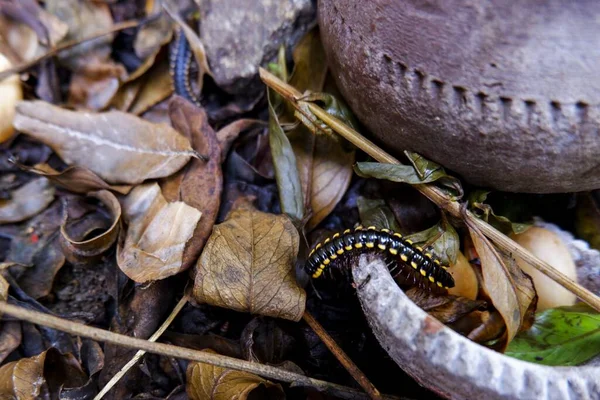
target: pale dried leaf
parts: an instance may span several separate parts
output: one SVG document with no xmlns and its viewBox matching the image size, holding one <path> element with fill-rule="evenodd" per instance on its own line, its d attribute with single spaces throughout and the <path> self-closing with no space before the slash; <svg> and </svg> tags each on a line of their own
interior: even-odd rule
<svg viewBox="0 0 600 400">
<path fill-rule="evenodd" d="M 0 202 L 0 223 L 13 223 L 25 220 L 37 214 L 42 211 L 53 201 L 55 190 L 50 184 L 48 179 L 42 177 L 34 179 L 15 190 L 11 194 L 11 199 Z"/>
<path fill-rule="evenodd" d="M 488 294 L 493 305 L 503 318 L 506 325 L 506 332 L 505 339 L 495 347 L 503 351 L 524 325 L 530 325 L 533 315 L 529 311 L 531 307 L 535 308 L 537 297 L 531 279 L 520 270 L 514 261 L 507 257 L 505 258 L 479 230 L 471 220 L 468 214 L 465 220 L 469 229 L 470 236 L 481 261 L 482 269 L 482 287 Z"/>
<path fill-rule="evenodd" d="M 5 399 L 33 400 L 37 398 L 45 381 L 43 374 L 46 351 L 37 356 L 22 359 L 8 363 L 0 368 L 0 398 Z"/>
<path fill-rule="evenodd" d="M 299 245 L 298 232 L 288 217 L 261 212 L 253 209 L 243 208 L 232 212 L 226 221 L 216 226 L 198 262 L 194 286 L 194 295 L 197 301 L 248 313 L 282 318 L 298 321 L 304 312 L 306 293 L 296 282 L 294 267 Z"/>
<path fill-rule="evenodd" d="M 340 143 L 323 134 L 315 137 L 316 142 L 313 155 L 312 180 L 310 198 L 312 214 L 307 226 L 308 231 L 315 227 L 328 216 L 342 198 L 349 186 L 353 175 L 353 165 L 355 158 L 355 151 L 348 152 L 343 149 Z"/>
<path fill-rule="evenodd" d="M 75 166 L 69 167 L 60 172 L 57 171 L 48 164 L 38 164 L 32 167 L 27 166 L 19 163 L 15 163 L 18 167 L 29 172 L 46 177 L 53 182 L 75 193 L 87 194 L 87 193 L 100 190 L 111 190 L 121 194 L 126 194 L 131 190 L 131 186 L 127 185 L 109 185 L 92 171 L 84 167 Z"/>
<path fill-rule="evenodd" d="M 187 376 L 187 386 L 186 390 L 190 400 L 247 400 L 252 393 L 251 398 L 258 398 L 257 395 L 264 399 L 284 399 L 285 397 L 280 385 L 272 383 L 256 375 L 246 372 L 233 370 L 198 362 L 191 362 L 188 366 L 186 374 Z M 263 392 L 251 393 L 262 386 Z M 210 350 L 203 350 L 208 352 L 215 353 Z"/>
<path fill-rule="evenodd" d="M 189 141 L 168 125 L 150 123 L 130 114 L 114 111 L 99 113 L 72 112 L 41 101 L 25 101 L 18 104 L 15 125 L 17 129 L 29 134 L 53 148 L 66 163 L 82 166 L 91 170 L 110 183 L 138 184 L 147 179 L 165 177 L 182 168 L 196 154 L 192 149 Z"/>
<path fill-rule="evenodd" d="M 158 185 L 154 183 L 137 186 L 122 202 L 123 215 L 128 224 L 127 232 L 123 242 L 117 247 L 117 261 L 120 268 L 128 277 L 137 282 L 144 282 L 162 279 L 176 274 L 182 270 L 182 262 L 184 250 L 187 242 L 191 238 L 201 216 L 201 212 L 181 202 L 168 203 L 163 196 Z"/>
</svg>

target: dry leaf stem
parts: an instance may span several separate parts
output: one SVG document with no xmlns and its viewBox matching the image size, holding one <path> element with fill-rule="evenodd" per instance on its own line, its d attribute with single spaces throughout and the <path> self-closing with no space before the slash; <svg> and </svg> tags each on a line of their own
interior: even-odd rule
<svg viewBox="0 0 600 400">
<path fill-rule="evenodd" d="M 423 184 L 413 186 L 433 202 L 454 217 L 459 219 L 468 218 L 475 224 L 484 235 L 504 251 L 514 256 L 518 256 L 535 268 L 576 295 L 582 300 L 600 313 L 600 298 L 547 263 L 538 258 L 508 237 L 467 210 L 464 217 L 461 211 L 461 204 L 452 199 L 439 189 L 432 185 Z M 332 116 L 314 103 L 302 101 L 302 93 L 267 71 L 261 68 L 260 76 L 264 83 L 288 100 L 299 112 L 303 112 L 302 106 L 306 106 L 313 114 L 336 132 L 379 162 L 393 164 L 401 164 L 398 160 L 348 126 L 338 119 Z"/>
<path fill-rule="evenodd" d="M 165 356 L 195 361 L 226 368 L 252 373 L 267 378 L 290 383 L 294 386 L 307 386 L 343 399 L 370 399 L 365 393 L 348 387 L 312 378 L 282 369 L 266 365 L 182 347 L 135 338 L 82 324 L 39 312 L 30 310 L 4 302 L 0 302 L 0 315 L 6 314 L 24 321 L 44 326 L 74 335 L 120 346 L 144 351 Z M 397 400 L 407 400 L 397 396 L 383 395 L 382 399 Z"/>
<path fill-rule="evenodd" d="M 123 366 L 119 372 L 113 376 L 110 380 L 94 398 L 93 400 L 101 400 L 107 392 L 131 369 L 146 352 L 145 350 L 138 350 L 129 362 Z M 187 303 L 190 296 L 188 291 L 186 293 L 174 308 L 170 314 L 163 323 L 157 330 L 147 341 L 154 342 L 164 333 L 164 331 L 168 328 L 179 313 Z"/>
<path fill-rule="evenodd" d="M 115 24 L 114 26 L 107 30 L 83 39 L 68 41 L 61 45 L 51 49 L 47 52 L 39 56 L 34 59 L 15 66 L 7 70 L 0 72 L 0 81 L 9 76 L 15 73 L 20 73 L 35 66 L 40 62 L 48 58 L 56 56 L 60 52 L 86 42 L 120 31 L 131 28 L 134 28 L 150 22 L 155 19 L 158 15 L 141 20 L 125 21 Z"/>
<path fill-rule="evenodd" d="M 382 398 L 380 393 L 377 389 L 368 379 L 364 374 L 331 337 L 312 315 L 306 311 L 303 313 L 303 319 L 313 330 L 325 345 L 334 355 L 355 380 L 356 380 L 372 399 L 376 399 L 378 400 Z"/>
</svg>

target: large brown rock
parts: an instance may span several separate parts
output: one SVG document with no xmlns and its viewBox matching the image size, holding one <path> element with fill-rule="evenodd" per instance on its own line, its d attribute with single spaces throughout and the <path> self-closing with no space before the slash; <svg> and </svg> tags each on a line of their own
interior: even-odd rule
<svg viewBox="0 0 600 400">
<path fill-rule="evenodd" d="M 582 0 L 577 2 L 524 0 L 517 2 L 483 2 L 476 0 L 433 0 L 391 1 L 319 0 L 319 24 L 329 63 L 339 86 L 350 106 L 380 144 L 390 152 L 397 154 L 406 149 L 415 151 L 453 170 L 472 183 L 501 190 L 538 193 L 578 191 L 600 188 L 600 1 Z"/>
</svg>

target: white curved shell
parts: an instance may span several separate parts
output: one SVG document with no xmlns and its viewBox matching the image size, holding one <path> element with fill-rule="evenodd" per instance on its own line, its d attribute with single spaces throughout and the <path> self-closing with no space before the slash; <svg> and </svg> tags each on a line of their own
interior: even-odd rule
<svg viewBox="0 0 600 400">
<path fill-rule="evenodd" d="M 369 323 L 382 346 L 401 368 L 423 385 L 445 397 L 453 399 L 509 399 L 576 400 L 600 399 L 600 366 L 560 367 L 549 367 L 517 360 L 488 349 L 473 342 L 451 330 L 429 315 L 409 300 L 392 279 L 384 263 L 377 261 L 370 262 L 363 255 L 353 273 L 360 301 Z"/>
</svg>

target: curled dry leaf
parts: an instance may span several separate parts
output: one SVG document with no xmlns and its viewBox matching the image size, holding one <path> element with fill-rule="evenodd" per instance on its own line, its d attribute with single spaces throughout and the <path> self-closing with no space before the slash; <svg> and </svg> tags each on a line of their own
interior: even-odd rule
<svg viewBox="0 0 600 400">
<path fill-rule="evenodd" d="M 183 269 L 183 255 L 186 244 L 191 238 L 201 216 L 201 212 L 183 202 L 168 203 L 163 196 L 158 185 L 154 183 L 137 186 L 122 202 L 124 219 L 129 225 L 124 239 L 117 248 L 117 261 L 120 268 L 128 277 L 137 282 L 145 282 L 162 279 L 176 274 Z"/>
<path fill-rule="evenodd" d="M 117 199 L 114 194 L 106 190 L 91 193 L 90 196 L 94 197 L 101 201 L 109 210 L 114 221 L 107 230 L 96 236 L 89 239 L 75 238 L 71 237 L 67 231 L 67 221 L 68 215 L 66 211 L 63 222 L 61 225 L 60 230 L 62 237 L 62 244 L 65 256 L 72 262 L 89 258 L 93 258 L 107 251 L 114 243 L 118 236 L 121 219 L 121 207 Z M 84 238 L 88 232 L 84 232 Z"/>
<path fill-rule="evenodd" d="M 306 293 L 296 282 L 294 266 L 298 251 L 299 241 L 298 233 L 289 218 L 283 215 L 274 215 L 247 208 L 242 208 L 231 212 L 227 220 L 215 227 L 198 262 L 194 286 L 194 297 L 200 302 L 250 313 L 298 321 L 304 313 Z"/>
<path fill-rule="evenodd" d="M 202 218 L 197 225 L 193 235 L 186 245 L 183 258 L 183 268 L 186 269 L 192 266 L 197 260 L 212 230 L 219 211 L 223 182 L 223 177 L 221 167 L 221 150 L 214 131 L 209 124 L 205 111 L 180 97 L 176 96 L 169 105 L 169 113 L 173 126 L 193 143 L 194 150 L 208 157 L 208 162 L 194 159 L 183 169 L 166 180 L 162 186 L 165 197 L 170 201 L 180 200 L 202 212 Z"/>
<path fill-rule="evenodd" d="M 500 253 L 488 239 L 483 235 L 472 221 L 470 214 L 465 214 L 465 219 L 472 241 L 481 261 L 482 268 L 482 287 L 487 293 L 493 305 L 501 315 L 506 325 L 506 336 L 494 347 L 503 351 L 510 342 L 520 330 L 529 328 L 532 324 L 537 300 L 537 296 L 531 278 L 522 272 L 512 257 Z"/>
<path fill-rule="evenodd" d="M 202 363 L 198 362 L 191 362 L 188 366 L 186 374 L 187 378 L 187 386 L 186 390 L 188 395 L 191 400 L 245 400 L 249 398 L 256 398 L 273 400 L 278 399 L 285 399 L 284 392 L 279 384 L 275 384 L 251 373 L 233 370 Z M 203 350 L 208 352 L 215 353 L 211 350 Z"/>
<path fill-rule="evenodd" d="M 0 98 L 0 143 L 4 142 L 10 138 L 11 138 L 14 132 L 13 121 L 15 114 L 16 105 L 18 101 L 22 100 L 23 95 L 21 87 L 21 83 L 18 75 L 13 75 L 0 81 L 0 92 L 2 95 Z M 11 67 L 11 63 L 9 61 L 4 55 L 0 53 L 0 72 Z"/>
<path fill-rule="evenodd" d="M 48 179 L 42 177 L 34 179 L 17 189 L 11 193 L 11 199 L 0 202 L 0 223 L 13 223 L 25 220 L 37 214 L 45 209 L 54 199 L 55 189 L 50 184 Z"/>
<path fill-rule="evenodd" d="M 84 167 L 76 166 L 69 167 L 61 172 L 57 171 L 47 164 L 38 164 L 32 167 L 17 163 L 16 164 L 19 168 L 32 173 L 46 177 L 51 181 L 75 193 L 85 194 L 96 191 L 103 190 L 111 190 L 121 194 L 126 194 L 131 190 L 131 186 L 127 185 L 109 185 L 92 171 Z"/>
<path fill-rule="evenodd" d="M 22 334 L 21 325 L 20 321 L 4 321 L 0 326 L 0 363 L 3 363 L 6 358 L 21 344 L 22 338 Z"/>
<path fill-rule="evenodd" d="M 0 368 L 0 398 L 25 400 L 43 398 L 59 398 L 59 392 L 64 388 L 80 387 L 86 383 L 87 379 L 78 362 L 71 354 L 62 355 L 57 349 L 52 348 L 35 356 L 8 363 Z"/>
<path fill-rule="evenodd" d="M 168 176 L 182 168 L 191 158 L 197 156 L 192 149 L 189 141 L 168 125 L 150 123 L 130 114 L 114 111 L 103 113 L 73 112 L 41 101 L 23 101 L 18 104 L 15 127 L 52 147 L 65 162 L 88 168 L 110 183 L 138 184 L 147 179 L 158 178 Z"/>
</svg>

